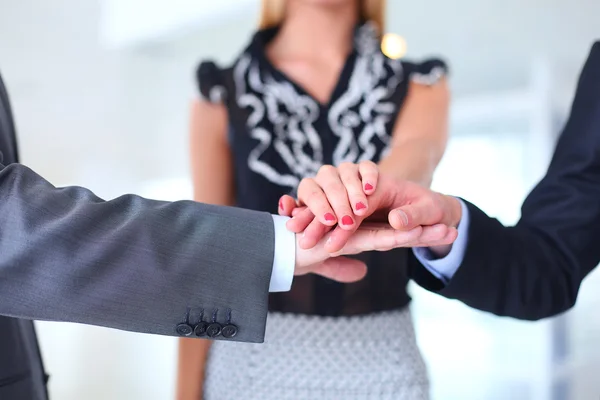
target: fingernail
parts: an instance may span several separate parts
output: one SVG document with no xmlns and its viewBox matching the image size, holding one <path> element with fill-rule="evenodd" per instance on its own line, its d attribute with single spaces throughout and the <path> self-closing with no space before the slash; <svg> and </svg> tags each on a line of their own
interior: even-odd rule
<svg viewBox="0 0 600 400">
<path fill-rule="evenodd" d="M 373 189 L 373 187 L 370 183 L 366 183 L 364 187 L 364 189 L 368 191 Z"/>
<path fill-rule="evenodd" d="M 324 217 L 326 221 L 334 221 L 335 219 L 334 215 L 330 213 L 326 213 Z"/>
<path fill-rule="evenodd" d="M 407 214 L 403 211 L 402 210 L 398 210 L 397 213 L 400 218 L 401 218 L 403 225 L 403 226 L 407 226 L 408 224 L 408 218 Z"/>
<path fill-rule="evenodd" d="M 283 210 L 283 204 L 281 199 L 279 202 L 279 209 Z"/>
<path fill-rule="evenodd" d="M 366 205 L 362 202 L 358 202 L 355 207 L 357 211 L 359 210 L 366 209 Z"/>
<path fill-rule="evenodd" d="M 354 222 L 352 218 L 349 216 L 347 215 L 342 218 L 342 224 L 345 225 L 352 225 Z"/>
</svg>

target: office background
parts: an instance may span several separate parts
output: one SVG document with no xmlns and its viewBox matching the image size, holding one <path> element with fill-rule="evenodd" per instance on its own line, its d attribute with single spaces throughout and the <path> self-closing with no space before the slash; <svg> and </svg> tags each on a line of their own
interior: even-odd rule
<svg viewBox="0 0 600 400">
<path fill-rule="evenodd" d="M 13 101 L 23 161 L 57 185 L 84 184 L 108 199 L 127 192 L 169 200 L 190 197 L 187 145 L 188 104 L 195 93 L 193 70 L 199 60 L 209 57 L 226 64 L 243 48 L 257 22 L 258 0 L 92 0 L 0 0 L 0 67 Z M 434 188 L 467 198 L 508 224 L 518 221 L 520 203 L 545 170 L 574 91 L 577 75 L 594 40 L 600 39 L 600 2 L 593 0 L 509 0 L 499 3 L 471 0 L 415 2 L 388 0 L 388 30 L 403 36 L 408 44 L 408 59 L 440 54 L 450 63 L 453 96 L 450 146 L 435 176 Z M 597 310 L 600 305 L 600 273 L 596 272 L 585 281 L 576 308 L 565 315 L 548 321 L 530 323 L 492 317 L 412 287 L 414 314 L 419 341 L 429 366 L 435 400 L 530 400 L 598 400 L 600 391 L 597 371 L 600 367 L 600 321 Z M 40 322 L 38 327 L 47 367 L 52 376 L 50 387 L 54 399 L 165 399 L 173 398 L 177 340 L 72 324 Z"/>
</svg>

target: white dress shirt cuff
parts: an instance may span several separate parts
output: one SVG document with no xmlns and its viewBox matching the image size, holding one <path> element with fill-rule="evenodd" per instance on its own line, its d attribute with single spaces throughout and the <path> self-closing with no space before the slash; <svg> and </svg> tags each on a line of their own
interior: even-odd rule
<svg viewBox="0 0 600 400">
<path fill-rule="evenodd" d="M 269 289 L 270 292 L 285 292 L 290 290 L 294 276 L 295 264 L 296 238 L 294 233 L 289 231 L 286 227 L 286 223 L 289 218 L 287 217 L 272 215 L 274 224 L 275 240 L 274 260 Z"/>
<path fill-rule="evenodd" d="M 462 213 L 461 220 L 458 226 L 458 235 L 456 240 L 453 244 L 449 254 L 442 258 L 435 258 L 435 255 L 427 248 L 413 248 L 414 254 L 420 263 L 432 274 L 446 284 L 450 281 L 462 263 L 468 243 L 469 219 L 469 212 L 465 203 L 459 199 L 461 206 Z"/>
</svg>

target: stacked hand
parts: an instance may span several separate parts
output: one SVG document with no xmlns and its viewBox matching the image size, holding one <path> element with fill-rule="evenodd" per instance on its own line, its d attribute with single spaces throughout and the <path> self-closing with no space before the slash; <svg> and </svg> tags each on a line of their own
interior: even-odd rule
<svg viewBox="0 0 600 400">
<path fill-rule="evenodd" d="M 347 282 L 361 279 L 366 272 L 366 266 L 358 261 L 339 256 L 369 251 L 384 251 L 400 247 L 429 247 L 441 256 L 447 253 L 457 236 L 456 228 L 461 218 L 461 208 L 458 199 L 437 193 L 408 181 L 397 180 L 379 173 L 376 165 L 370 161 L 357 164 L 344 163 L 337 168 L 330 166 L 323 166 L 315 177 L 303 179 L 298 188 L 298 199 L 283 195 L 279 203 L 279 214 L 293 217 L 286 223 L 289 230 L 301 235 L 297 242 L 297 260 L 307 260 L 313 266 L 296 269 L 304 273 L 312 272 L 327 276 L 333 279 Z"/>
</svg>

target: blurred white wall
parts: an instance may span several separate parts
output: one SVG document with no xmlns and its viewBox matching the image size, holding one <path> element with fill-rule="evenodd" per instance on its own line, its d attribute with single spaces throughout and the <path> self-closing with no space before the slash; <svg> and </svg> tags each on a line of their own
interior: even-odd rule
<svg viewBox="0 0 600 400">
<path fill-rule="evenodd" d="M 82 184 L 109 198 L 130 191 L 158 198 L 188 198 L 187 109 L 190 98 L 195 95 L 193 72 L 198 60 L 208 57 L 227 63 L 243 46 L 255 25 L 257 2 L 245 1 L 240 11 L 217 23 L 202 18 L 177 20 L 175 12 L 164 30 L 155 31 L 141 4 L 139 13 L 132 12 L 131 30 L 113 30 L 114 37 L 106 34 L 106 10 L 99 1 L 59 0 L 44 2 L 37 0 L 0 0 L 0 68 L 13 100 L 23 160 L 57 185 Z M 407 38 L 411 57 L 440 53 L 451 63 L 455 110 L 451 145 L 435 181 L 438 188 L 470 197 L 507 222 L 516 221 L 520 202 L 540 170 L 540 164 L 531 165 L 530 142 L 550 144 L 555 132 L 543 117 L 538 125 L 535 109 L 522 115 L 509 112 L 498 122 L 477 117 L 467 124 L 469 115 L 480 115 L 482 98 L 497 102 L 505 93 L 526 92 L 535 86 L 536 59 L 550 71 L 551 92 L 543 110 L 560 117 L 566 111 L 579 69 L 594 38 L 600 38 L 600 2 L 593 0 L 562 1 L 558 0 L 509 0 L 496 4 L 474 0 L 418 2 L 389 1 L 389 28 Z M 511 400 L 529 399 L 538 393 L 522 378 L 502 372 L 527 360 L 547 360 L 549 348 L 543 344 L 532 349 L 528 344 L 548 339 L 549 325 L 533 325 L 484 316 L 454 303 L 415 290 L 415 313 L 421 343 L 431 365 L 435 399 L 480 400 L 504 387 L 513 390 Z M 43 352 L 52 378 L 50 387 L 55 399 L 168 399 L 173 391 L 176 340 L 71 324 L 38 323 Z M 586 281 L 578 307 L 569 316 L 571 358 L 562 375 L 569 377 L 569 399 L 597 399 L 600 387 L 593 375 L 582 373 L 600 368 L 600 351 L 591 350 L 600 328 L 590 321 L 600 298 Z M 190 15 L 199 16 L 197 4 L 208 4 L 208 0 L 197 0 Z M 171 5 L 181 7 L 192 3 L 181 0 Z M 137 3 L 121 1 L 131 10 Z M 543 150 L 538 156 L 543 161 L 547 155 Z M 535 166 L 537 173 L 526 175 Z"/>
</svg>

